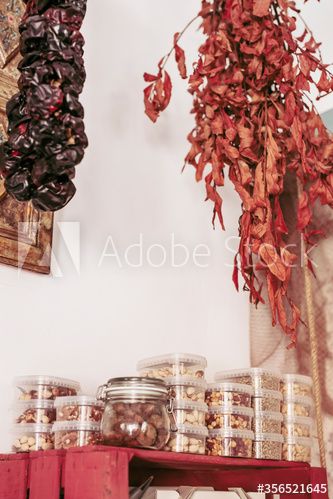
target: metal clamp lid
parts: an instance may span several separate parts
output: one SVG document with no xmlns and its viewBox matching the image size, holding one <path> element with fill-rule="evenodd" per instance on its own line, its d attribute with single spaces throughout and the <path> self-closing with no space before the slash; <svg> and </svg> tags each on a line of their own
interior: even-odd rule
<svg viewBox="0 0 333 499">
<path fill-rule="evenodd" d="M 147 399 L 154 400 L 167 400 L 169 396 L 169 392 L 167 386 L 163 381 L 159 379 L 140 377 L 122 377 L 118 378 L 112 378 L 105 384 L 100 386 L 97 391 L 97 399 L 105 401 L 110 400 L 143 400 Z"/>
</svg>

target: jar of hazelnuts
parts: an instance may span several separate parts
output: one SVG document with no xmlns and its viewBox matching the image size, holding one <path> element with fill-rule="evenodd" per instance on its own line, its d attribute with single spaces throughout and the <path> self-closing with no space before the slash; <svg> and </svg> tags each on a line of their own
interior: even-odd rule
<svg viewBox="0 0 333 499">
<path fill-rule="evenodd" d="M 101 424 L 103 444 L 127 447 L 138 447 L 158 450 L 163 449 L 170 437 L 171 425 L 171 416 L 173 412 L 172 400 L 169 396 L 169 389 L 163 380 L 139 377 L 112 378 L 98 389 L 97 398 L 105 402 L 105 408 Z"/>
</svg>

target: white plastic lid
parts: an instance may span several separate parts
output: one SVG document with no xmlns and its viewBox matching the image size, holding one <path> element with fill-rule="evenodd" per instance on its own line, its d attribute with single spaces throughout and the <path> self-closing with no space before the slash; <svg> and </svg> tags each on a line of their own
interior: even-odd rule
<svg viewBox="0 0 333 499">
<path fill-rule="evenodd" d="M 93 431 L 98 432 L 102 429 L 100 423 L 87 422 L 73 421 L 70 422 L 66 421 L 56 421 L 53 425 L 52 430 L 55 434 L 55 432 L 66 431 Z"/>
<path fill-rule="evenodd" d="M 171 434 L 171 439 L 173 436 L 177 436 L 177 434 L 191 435 L 204 437 L 208 436 L 208 430 L 206 427 L 202 426 L 182 425 L 177 425 L 177 432 Z"/>
<path fill-rule="evenodd" d="M 269 441 L 283 443 L 284 439 L 282 435 L 277 433 L 255 433 L 255 441 Z"/>
<path fill-rule="evenodd" d="M 311 437 L 286 437 L 284 438 L 284 442 L 285 444 L 294 445 L 302 445 L 306 447 L 310 447 L 311 449 L 313 441 Z"/>
<path fill-rule="evenodd" d="M 283 421 L 283 417 L 282 413 L 278 412 L 268 411 L 256 411 L 254 415 L 256 420 L 267 419 L 281 422 Z"/>
<path fill-rule="evenodd" d="M 95 397 L 83 395 L 78 395 L 80 396 L 71 396 L 57 397 L 54 402 L 54 406 L 57 407 L 72 406 L 70 405 L 81 406 L 93 406 L 104 407 L 104 405 L 103 401 L 97 400 Z"/>
<path fill-rule="evenodd" d="M 254 410 L 251 408 L 244 407 L 238 406 L 229 406 L 222 405 L 218 406 L 209 407 L 207 411 L 211 414 L 225 414 L 230 415 L 228 414 L 242 415 L 252 417 L 254 416 Z"/>
<path fill-rule="evenodd" d="M 237 438 L 248 439 L 253 440 L 254 438 L 254 432 L 253 432 L 249 430 L 243 430 L 221 429 L 215 429 L 213 430 L 209 430 L 209 437 L 216 438 L 216 437 L 229 438 Z"/>
<path fill-rule="evenodd" d="M 219 383 L 209 383 L 207 386 L 207 391 L 233 392 L 244 393 L 248 394 L 252 396 L 254 394 L 254 390 L 252 386 L 244 384 L 228 382 L 221 382 Z"/>
<path fill-rule="evenodd" d="M 58 377 L 39 375 L 31 375 L 27 376 L 15 377 L 14 382 L 15 386 L 20 387 L 30 387 L 42 385 L 48 386 L 61 387 L 72 389 L 78 391 L 80 390 L 80 384 L 76 381 Z"/>
<path fill-rule="evenodd" d="M 206 389 L 207 385 L 206 381 L 203 379 L 190 376 L 175 376 L 173 377 L 168 377 L 164 378 L 165 383 L 169 386 L 188 386 L 199 387 L 205 389 Z"/>
<path fill-rule="evenodd" d="M 290 416 L 286 415 L 285 417 L 284 415 L 284 424 L 301 424 L 310 426 L 314 425 L 314 420 L 312 417 L 300 416 Z"/>
<path fill-rule="evenodd" d="M 182 363 L 188 365 L 199 366 L 203 368 L 207 367 L 207 360 L 205 357 L 198 355 L 186 353 L 171 353 L 163 355 L 147 358 L 142 360 L 137 363 L 137 370 L 142 371 L 140 370 L 146 369 L 151 367 L 162 366 L 174 365 Z"/>
<path fill-rule="evenodd" d="M 281 373 L 276 370 L 271 370 L 263 368 L 250 368 L 246 369 L 240 369 L 225 371 L 220 371 L 215 374 L 215 381 L 221 381 L 226 380 L 237 377 L 249 376 L 253 378 L 264 375 L 267 375 L 281 379 Z"/>
<path fill-rule="evenodd" d="M 256 390 L 254 396 L 254 398 L 271 398 L 276 399 L 282 401 L 283 399 L 283 394 L 279 391 L 263 389 L 259 390 Z"/>
<path fill-rule="evenodd" d="M 14 433 L 29 433 L 33 434 L 38 433 L 51 433 L 52 431 L 52 424 L 26 423 L 27 424 L 17 423 L 19 424 L 14 424 L 12 428 Z"/>
<path fill-rule="evenodd" d="M 290 395 L 292 396 L 285 396 L 284 399 L 284 403 L 287 404 L 298 404 L 310 407 L 313 407 L 314 403 L 314 402 L 313 398 L 306 396 L 294 396 Z"/>
<path fill-rule="evenodd" d="M 205 414 L 208 410 L 208 406 L 205 403 L 192 401 L 194 402 L 183 400 L 174 400 L 173 403 L 173 409 L 176 410 L 195 410 L 201 412 L 205 412 Z"/>
<path fill-rule="evenodd" d="M 304 375 L 296 374 L 286 374 L 282 376 L 282 381 L 285 383 L 292 383 L 294 382 L 304 384 L 310 386 L 311 388 L 313 384 L 313 380 L 312 377 Z"/>
<path fill-rule="evenodd" d="M 32 399 L 30 400 L 19 400 L 15 402 L 14 409 L 20 410 L 21 411 L 25 411 L 31 409 L 53 409 L 54 407 L 54 401 L 52 400 L 38 399 Z"/>
</svg>

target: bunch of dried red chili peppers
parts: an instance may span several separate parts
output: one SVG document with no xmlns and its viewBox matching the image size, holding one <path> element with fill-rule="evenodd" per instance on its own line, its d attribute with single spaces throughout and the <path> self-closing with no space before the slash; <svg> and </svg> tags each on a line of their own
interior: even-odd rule
<svg viewBox="0 0 333 499">
<path fill-rule="evenodd" d="M 322 204 L 333 206 L 333 141 L 317 112 L 306 94 L 312 84 L 318 88 L 320 98 L 333 90 L 333 76 L 322 61 L 318 44 L 307 26 L 301 36 L 295 35 L 297 9 L 293 0 L 203 0 L 200 14 L 205 40 L 199 49 L 199 58 L 189 79 L 189 91 L 193 96 L 193 113 L 195 117 L 195 126 L 188 136 L 191 147 L 185 161 L 195 168 L 197 182 L 204 177 L 208 198 L 214 203 L 213 222 L 217 215 L 223 229 L 222 200 L 218 188 L 224 185 L 227 173 L 241 199 L 240 236 L 239 252 L 235 260 L 234 281 L 238 289 L 238 272 L 240 271 L 253 303 L 262 302 L 262 285 L 258 276 L 258 270 L 264 271 L 274 324 L 278 323 L 295 343 L 297 326 L 300 320 L 300 311 L 287 294 L 293 265 L 296 257 L 286 246 L 287 229 L 280 202 L 286 176 L 290 173 L 296 177 L 299 187 L 298 228 L 307 242 L 314 235 L 311 226 L 314 204 L 318 199 Z M 143 75 L 149 84 L 144 92 L 145 110 L 150 119 L 155 122 L 170 101 L 172 86 L 169 75 L 164 68 L 169 55 L 160 61 L 158 75 Z M 180 36 L 177 32 L 173 47 L 181 76 L 186 79 L 185 54 L 178 44 Z"/>
</svg>

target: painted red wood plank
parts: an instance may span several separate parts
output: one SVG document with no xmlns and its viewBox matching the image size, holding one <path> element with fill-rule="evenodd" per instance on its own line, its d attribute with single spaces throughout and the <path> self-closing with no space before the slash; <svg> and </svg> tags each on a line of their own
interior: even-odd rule
<svg viewBox="0 0 333 499">
<path fill-rule="evenodd" d="M 28 464 L 29 460 L 27 455 L 20 455 L 15 454 L 11 455 L 0 455 L 0 499 L 27 499 Z"/>
<path fill-rule="evenodd" d="M 62 451 L 43 451 L 30 453 L 29 482 L 29 488 L 30 492 L 29 499 L 60 499 L 61 481 L 61 470 L 65 453 Z"/>
</svg>

